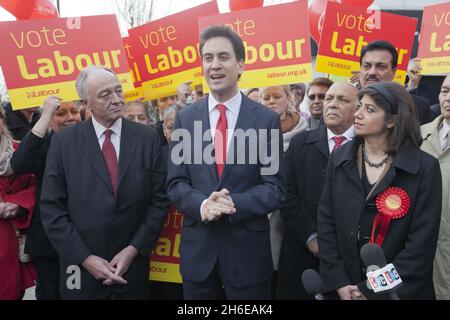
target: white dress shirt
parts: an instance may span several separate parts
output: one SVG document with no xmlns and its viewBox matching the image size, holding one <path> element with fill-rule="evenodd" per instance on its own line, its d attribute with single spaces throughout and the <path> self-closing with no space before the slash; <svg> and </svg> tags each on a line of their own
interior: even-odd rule
<svg viewBox="0 0 450 320">
<path fill-rule="evenodd" d="M 122 125 L 122 118 L 118 118 L 115 122 L 109 129 L 112 131 L 111 137 L 111 141 L 114 147 L 116 153 L 117 161 L 119 161 L 120 147 L 120 141 Z M 94 116 L 92 116 L 92 121 L 100 147 L 100 149 L 102 149 L 105 138 L 104 132 L 109 128 L 107 128 L 106 128 L 96 121 Z"/>
<path fill-rule="evenodd" d="M 232 139 L 237 120 L 241 105 L 242 100 L 242 96 L 239 90 L 238 93 L 230 99 L 222 104 L 226 106 L 227 128 L 227 151 L 229 146 Z M 211 131 L 212 141 L 214 141 L 215 133 L 216 128 L 220 113 L 216 107 L 220 103 L 210 94 L 208 97 L 208 104 L 210 127 Z"/>
<path fill-rule="evenodd" d="M 330 153 L 330 155 L 335 145 L 335 141 L 332 139 L 336 136 L 343 136 L 346 138 L 343 142 L 342 145 L 345 144 L 350 141 L 354 138 L 355 134 L 354 126 L 352 125 L 347 131 L 340 135 L 337 135 L 333 133 L 330 129 L 327 129 L 327 134 L 329 150 Z"/>
<path fill-rule="evenodd" d="M 446 122 L 448 121 L 444 119 L 444 121 L 442 121 L 442 124 L 439 130 L 439 141 L 442 148 L 444 151 L 448 146 L 448 133 L 450 129 L 450 125 Z"/>
</svg>

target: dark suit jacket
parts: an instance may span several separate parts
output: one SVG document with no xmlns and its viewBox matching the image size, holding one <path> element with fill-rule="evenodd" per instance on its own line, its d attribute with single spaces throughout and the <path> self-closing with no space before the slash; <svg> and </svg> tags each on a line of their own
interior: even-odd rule
<svg viewBox="0 0 450 320">
<path fill-rule="evenodd" d="M 39 200 L 41 196 L 42 185 L 47 155 L 53 133 L 51 133 L 44 138 L 37 137 L 30 131 L 25 135 L 18 148 L 14 153 L 11 161 L 11 165 L 14 172 L 18 174 L 31 173 L 35 174 L 36 178 L 36 197 L 37 201 L 29 228 L 27 232 L 27 238 L 25 250 L 27 254 L 35 257 L 58 258 L 57 254 L 50 242 L 47 235 L 42 226 L 41 219 Z"/>
<path fill-rule="evenodd" d="M 325 176 L 329 153 L 326 127 L 322 126 L 315 130 L 303 132 L 293 138 L 286 153 L 287 175 L 287 196 L 281 210 L 281 214 L 285 223 L 285 232 L 281 250 L 278 277 L 277 297 L 281 299 L 305 299 L 309 297 L 300 281 L 293 281 L 300 278 L 303 271 L 310 268 L 319 270 L 319 260 L 313 256 L 305 245 L 309 237 L 318 230 L 316 225 L 318 205 L 325 181 Z"/>
<path fill-rule="evenodd" d="M 165 167 L 161 160 L 161 150 L 160 139 L 154 129 L 123 119 L 120 146 L 117 199 L 114 195 L 104 159 L 93 127 L 92 120 L 72 126 L 54 135 L 48 155 L 41 199 L 41 216 L 43 225 L 60 258 L 61 273 L 60 290 L 63 298 L 89 299 L 94 298 L 106 298 L 112 293 L 126 293 L 148 284 L 149 256 L 158 239 L 163 221 L 167 211 L 168 202 L 164 188 L 165 176 Z M 127 285 L 103 286 L 101 281 L 95 280 L 85 269 L 81 267 L 81 289 L 68 289 L 66 285 L 67 278 L 72 275 L 66 269 L 71 265 L 79 265 L 91 254 L 99 256 L 109 261 L 120 251 L 131 244 L 140 251 L 123 277 L 128 281 Z"/>
<path fill-rule="evenodd" d="M 168 174 L 167 189 L 170 199 L 184 215 L 181 242 L 181 261 L 180 270 L 183 277 L 191 281 L 200 282 L 210 274 L 218 260 L 223 271 L 222 280 L 235 287 L 247 287 L 268 281 L 273 273 L 269 227 L 267 214 L 279 208 L 285 195 L 282 185 L 282 175 L 280 171 L 273 175 L 261 175 L 261 168 L 264 167 L 259 156 L 255 164 L 249 164 L 247 157 L 244 164 L 226 164 L 222 176 L 218 179 L 215 163 L 206 164 L 202 157 L 201 164 L 188 164 L 188 160 L 178 165 L 170 156 Z M 276 161 L 282 162 L 282 141 L 279 116 L 269 109 L 243 96 L 242 102 L 235 129 L 274 129 L 278 131 L 270 136 L 278 143 L 274 156 Z M 195 143 L 178 142 L 176 130 L 182 128 L 193 134 L 196 121 L 201 134 L 210 129 L 208 110 L 208 99 L 204 99 L 194 104 L 186 107 L 177 113 L 171 145 L 171 153 L 183 145 L 192 154 L 185 153 L 186 159 L 193 160 Z M 206 224 L 201 221 L 200 208 L 203 201 L 213 192 L 226 187 L 230 192 L 237 211 L 231 216 L 223 217 L 217 221 Z M 238 145 L 234 153 L 234 162 L 236 155 L 255 150 L 257 145 L 250 145 L 248 138 L 244 143 Z M 201 152 L 209 145 L 213 145 L 210 134 L 208 140 L 200 142 Z M 229 162 L 232 154 L 229 149 L 227 156 Z"/>
<path fill-rule="evenodd" d="M 371 225 L 377 212 L 375 201 L 379 194 L 389 187 L 398 187 L 407 192 L 411 204 L 406 216 L 392 221 L 383 244 L 387 262 L 395 265 L 403 282 L 403 286 L 397 290 L 400 299 L 435 299 L 432 277 L 433 261 L 436 249 L 441 213 L 441 174 L 438 160 L 417 148 L 402 148 L 398 152 L 393 163 L 368 200 L 363 189 L 356 162 L 356 155 L 359 141 L 354 140 L 338 149 L 330 156 L 325 185 L 318 211 L 318 222 L 320 258 L 320 272 L 327 290 L 334 290 L 350 284 L 356 285 L 370 299 L 377 297 L 367 289 L 365 273 L 360 257 L 359 250 L 370 238 Z M 365 231 L 362 227 L 364 221 L 370 228 Z"/>
<path fill-rule="evenodd" d="M 418 114 L 420 125 L 422 125 L 430 122 L 434 119 L 433 118 L 430 108 L 430 104 L 428 100 L 428 99 L 425 98 L 414 94 L 410 94 L 416 106 L 416 109 Z"/>
</svg>

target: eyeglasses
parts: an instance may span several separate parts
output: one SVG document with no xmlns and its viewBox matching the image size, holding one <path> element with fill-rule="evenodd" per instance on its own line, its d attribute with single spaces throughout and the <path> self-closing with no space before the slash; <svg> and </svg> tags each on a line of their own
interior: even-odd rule
<svg viewBox="0 0 450 320">
<path fill-rule="evenodd" d="M 315 101 L 316 97 L 320 100 L 324 100 L 325 98 L 325 94 L 310 94 L 312 95 L 308 95 L 309 100 L 313 101 L 314 99 Z"/>
</svg>

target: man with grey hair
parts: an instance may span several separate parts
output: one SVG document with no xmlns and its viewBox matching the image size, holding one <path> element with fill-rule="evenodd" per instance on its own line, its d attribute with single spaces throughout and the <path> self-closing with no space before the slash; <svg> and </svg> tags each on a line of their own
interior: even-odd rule
<svg viewBox="0 0 450 320">
<path fill-rule="evenodd" d="M 156 244 L 167 211 L 168 203 L 164 189 L 165 167 L 161 159 L 161 147 L 160 140 L 155 130 L 144 125 L 132 122 L 123 118 L 124 94 L 119 80 L 113 71 L 103 67 L 91 66 L 81 71 L 76 83 L 81 102 L 92 111 L 92 119 L 66 129 L 54 135 L 49 149 L 42 189 L 41 204 L 42 223 L 60 259 L 60 291 L 62 299 L 145 299 L 148 294 L 149 255 Z"/>
<path fill-rule="evenodd" d="M 450 300 L 450 254 L 449 250 L 450 244 L 450 202 L 449 198 L 450 182 L 450 139 L 449 135 L 450 127 L 450 75 L 447 75 L 442 84 L 439 96 L 439 102 L 441 113 L 435 120 L 422 126 L 421 130 L 423 142 L 421 149 L 439 160 L 442 176 L 442 190 L 443 192 L 440 230 L 436 253 L 434 261 L 433 280 L 437 300 Z"/>
<path fill-rule="evenodd" d="M 318 206 L 325 180 L 325 174 L 330 154 L 340 147 L 354 138 L 354 116 L 357 104 L 357 91 L 350 83 L 340 82 L 331 85 L 322 100 L 324 101 L 323 112 L 324 125 L 317 129 L 300 133 L 293 138 L 286 153 L 287 171 L 287 198 L 280 211 L 285 223 L 285 231 L 281 250 L 278 275 L 277 299 L 312 299 L 299 280 L 295 281 L 306 269 L 313 269 L 319 272 L 320 252 L 318 244 L 317 219 Z"/>
</svg>

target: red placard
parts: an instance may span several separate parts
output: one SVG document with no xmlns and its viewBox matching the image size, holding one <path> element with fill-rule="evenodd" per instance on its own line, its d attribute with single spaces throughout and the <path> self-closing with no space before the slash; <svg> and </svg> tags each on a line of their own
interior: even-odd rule
<svg viewBox="0 0 450 320">
<path fill-rule="evenodd" d="M 419 43 L 418 56 L 421 60 L 422 72 L 424 74 L 446 74 L 450 73 L 450 2 L 425 7 L 423 13 L 422 24 Z"/>
<path fill-rule="evenodd" d="M 107 15 L 76 18 L 60 18 L 40 20 L 32 20 L 5 22 L 0 22 L 0 41 L 3 53 L 0 57 L 0 62 L 5 78 L 13 109 L 22 109 L 41 105 L 47 96 L 56 95 L 65 100 L 75 100 L 79 98 L 74 85 L 80 70 L 89 65 L 105 65 L 112 68 L 117 74 L 125 90 L 129 90 L 133 88 L 132 80 L 115 15 Z"/>
<path fill-rule="evenodd" d="M 198 49 L 199 35 L 197 21 L 199 17 L 217 14 L 218 10 L 216 0 L 188 10 L 146 24 L 129 30 L 129 39 L 131 46 L 131 52 L 135 59 L 142 79 L 143 86 L 147 96 L 152 99 L 174 94 L 181 83 L 188 81 L 193 81 L 193 85 L 200 84 L 202 80 L 200 55 Z"/>
<path fill-rule="evenodd" d="M 181 283 L 182 279 L 179 270 L 180 256 L 179 251 L 181 232 L 183 220 L 183 215 L 172 205 L 166 218 L 156 247 L 151 254 L 150 259 L 151 263 L 150 274 L 150 280 L 168 282 Z"/>
<path fill-rule="evenodd" d="M 316 71 L 342 76 L 351 77 L 351 72 L 360 70 L 360 58 L 362 49 L 370 42 L 377 40 L 384 40 L 390 42 L 397 48 L 398 54 L 398 65 L 395 80 L 401 83 L 405 81 L 408 65 L 411 54 L 417 23 L 417 19 L 389 13 L 352 6 L 345 5 L 328 1 L 323 27 L 316 64 Z"/>
<path fill-rule="evenodd" d="M 239 82 L 240 88 L 247 88 L 286 84 L 311 81 L 312 77 L 312 70 L 307 1 L 300 0 L 296 2 L 259 8 L 238 11 L 199 19 L 199 27 L 200 31 L 211 25 L 224 24 L 233 29 L 242 39 L 246 48 L 246 57 L 245 70 Z"/>
<path fill-rule="evenodd" d="M 134 89 L 129 91 L 125 92 L 125 98 L 126 102 L 133 101 L 137 99 L 143 99 L 143 101 L 147 100 L 144 94 L 144 91 L 142 87 L 141 78 L 137 64 L 131 51 L 131 45 L 128 37 L 122 38 L 125 51 L 127 56 L 127 60 L 130 68 L 130 74 L 131 74 L 134 86 Z"/>
</svg>

